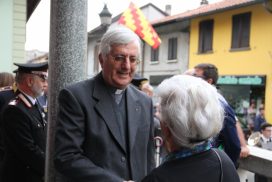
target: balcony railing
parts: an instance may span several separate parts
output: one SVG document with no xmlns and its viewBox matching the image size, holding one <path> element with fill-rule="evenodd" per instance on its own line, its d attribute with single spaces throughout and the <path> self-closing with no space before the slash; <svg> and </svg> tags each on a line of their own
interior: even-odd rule
<svg viewBox="0 0 272 182">
<path fill-rule="evenodd" d="M 240 168 L 247 170 L 251 172 L 260 174 L 265 176 L 269 178 L 268 182 L 272 182 L 272 151 L 267 150 L 260 148 L 252 146 L 248 146 L 250 151 L 250 155 L 246 158 L 241 158 L 240 161 Z"/>
</svg>

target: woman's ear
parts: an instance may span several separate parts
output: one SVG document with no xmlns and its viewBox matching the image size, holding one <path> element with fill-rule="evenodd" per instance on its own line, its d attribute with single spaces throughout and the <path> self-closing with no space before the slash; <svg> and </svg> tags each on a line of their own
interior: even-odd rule
<svg viewBox="0 0 272 182">
<path fill-rule="evenodd" d="M 161 127 L 163 138 L 164 145 L 167 151 L 170 152 L 172 151 L 172 135 L 169 128 L 168 127 L 165 123 L 161 122 Z"/>
<path fill-rule="evenodd" d="M 169 139 L 170 136 L 171 138 L 171 134 L 170 130 L 167 125 L 163 122 L 160 123 L 161 127 L 162 133 L 163 134 L 165 139 Z"/>
</svg>

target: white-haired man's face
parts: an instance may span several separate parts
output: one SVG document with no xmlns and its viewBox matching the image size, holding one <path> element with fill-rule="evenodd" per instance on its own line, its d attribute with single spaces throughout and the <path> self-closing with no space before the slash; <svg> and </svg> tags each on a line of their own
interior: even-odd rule
<svg viewBox="0 0 272 182">
<path fill-rule="evenodd" d="M 99 57 L 100 62 L 103 72 L 103 77 L 106 82 L 110 85 L 114 87 L 119 89 L 123 89 L 127 87 L 127 85 L 131 82 L 137 67 L 139 54 L 138 46 L 133 42 L 132 42 L 125 45 L 113 45 L 111 50 L 109 54 L 105 57 L 104 58 L 101 54 Z"/>
</svg>

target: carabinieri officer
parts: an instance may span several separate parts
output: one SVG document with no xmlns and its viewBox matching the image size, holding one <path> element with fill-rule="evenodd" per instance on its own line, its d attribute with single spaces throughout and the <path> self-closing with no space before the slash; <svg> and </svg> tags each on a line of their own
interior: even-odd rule
<svg viewBox="0 0 272 182">
<path fill-rule="evenodd" d="M 8 106 L 5 107 L 2 114 L 3 119 L 2 122 L 3 126 L 4 142 L 6 153 L 4 157 L 3 174 L 1 182 L 42 182 L 44 177 L 45 156 L 46 136 L 46 129 L 47 123 L 43 116 L 45 116 L 36 98 L 43 94 L 47 80 L 47 76 L 48 62 L 41 63 L 30 63 L 24 64 L 14 63 L 18 68 L 16 71 L 16 82 L 18 90 L 17 96 L 9 102 Z"/>
</svg>

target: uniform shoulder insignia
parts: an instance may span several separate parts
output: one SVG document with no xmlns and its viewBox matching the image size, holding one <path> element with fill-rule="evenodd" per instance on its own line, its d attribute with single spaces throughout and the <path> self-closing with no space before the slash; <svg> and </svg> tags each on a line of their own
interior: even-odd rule
<svg viewBox="0 0 272 182">
<path fill-rule="evenodd" d="M 19 97 L 21 101 L 22 100 L 25 105 L 30 108 L 32 107 L 32 106 L 28 100 L 26 99 L 24 95 L 20 93 L 19 95 L 18 93 L 18 99 Z"/>
</svg>

